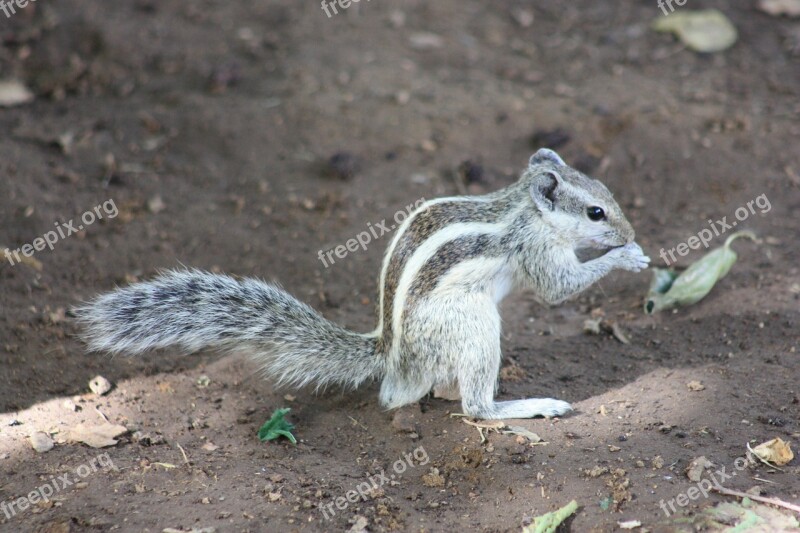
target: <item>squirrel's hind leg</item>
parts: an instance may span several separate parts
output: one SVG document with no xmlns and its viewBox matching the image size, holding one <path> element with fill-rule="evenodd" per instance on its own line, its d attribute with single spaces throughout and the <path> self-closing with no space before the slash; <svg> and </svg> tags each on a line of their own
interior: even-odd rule
<svg viewBox="0 0 800 533">
<path fill-rule="evenodd" d="M 573 409 L 567 402 L 549 398 L 539 398 L 496 402 L 494 399 L 501 361 L 500 336 L 500 319 L 493 304 L 487 303 L 485 307 L 471 305 L 470 312 L 473 319 L 468 327 L 463 328 L 470 333 L 450 347 L 459 354 L 458 379 L 464 413 L 477 418 L 490 419 L 548 417 L 563 415 Z"/>
</svg>

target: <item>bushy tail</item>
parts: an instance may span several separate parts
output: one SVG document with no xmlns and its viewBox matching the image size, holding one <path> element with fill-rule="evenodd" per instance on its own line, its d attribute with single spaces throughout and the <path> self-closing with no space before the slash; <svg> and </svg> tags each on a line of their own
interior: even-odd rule
<svg viewBox="0 0 800 533">
<path fill-rule="evenodd" d="M 376 339 L 349 331 L 331 322 L 281 289 L 254 279 L 237 280 L 231 277 L 192 270 L 168 272 L 149 282 L 137 283 L 100 296 L 74 311 L 84 327 L 84 338 L 92 350 L 134 354 L 175 345 L 191 352 L 208 347 L 234 352 L 244 352 L 261 365 L 264 373 L 281 384 L 300 386 L 311 384 L 321 387 L 333 384 L 355 387 L 364 381 L 383 374 L 383 359 L 376 352 Z"/>
</svg>

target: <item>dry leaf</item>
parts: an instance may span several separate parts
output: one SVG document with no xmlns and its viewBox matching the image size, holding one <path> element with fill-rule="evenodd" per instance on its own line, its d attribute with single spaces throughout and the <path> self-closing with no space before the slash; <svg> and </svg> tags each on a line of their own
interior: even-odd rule
<svg viewBox="0 0 800 533">
<path fill-rule="evenodd" d="M 690 481 L 696 482 L 700 481 L 705 470 L 712 467 L 714 465 L 704 456 L 700 456 L 692 461 L 686 471 L 686 475 Z"/>
<path fill-rule="evenodd" d="M 705 387 L 700 381 L 694 380 L 687 384 L 688 389 L 691 391 L 701 391 L 705 389 Z"/>
<path fill-rule="evenodd" d="M 423 485 L 427 487 L 433 487 L 440 488 L 445 486 L 445 479 L 439 472 L 438 468 L 432 468 L 430 473 L 426 474 L 422 476 Z"/>
<path fill-rule="evenodd" d="M 790 462 L 794 457 L 793 453 L 790 448 L 790 444 L 784 441 L 780 438 L 775 438 L 753 448 L 753 453 L 763 460 L 778 466 L 782 466 Z"/>
<path fill-rule="evenodd" d="M 800 0 L 760 0 L 758 3 L 758 9 L 772 16 L 778 16 L 785 15 L 789 17 L 800 17 Z"/>
<path fill-rule="evenodd" d="M 81 442 L 95 448 L 101 448 L 116 445 L 118 441 L 114 439 L 128 432 L 124 426 L 105 423 L 99 425 L 79 424 L 70 430 L 68 436 L 68 440 L 72 442 Z"/>
</svg>

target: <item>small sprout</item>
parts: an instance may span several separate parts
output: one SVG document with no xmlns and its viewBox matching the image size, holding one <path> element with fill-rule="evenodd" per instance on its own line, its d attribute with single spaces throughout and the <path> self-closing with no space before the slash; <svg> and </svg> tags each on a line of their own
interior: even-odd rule
<svg viewBox="0 0 800 533">
<path fill-rule="evenodd" d="M 292 444 L 296 444 L 297 440 L 291 432 L 294 428 L 294 425 L 286 421 L 284 417 L 291 409 L 289 408 L 281 408 L 274 411 L 269 420 L 262 425 L 258 432 L 258 437 L 262 442 L 274 440 L 282 436 L 290 440 Z"/>
<path fill-rule="evenodd" d="M 723 246 L 708 253 L 682 273 L 678 274 L 670 269 L 655 269 L 649 292 L 646 299 L 644 309 L 646 314 L 652 314 L 656 312 L 674 307 L 691 305 L 700 301 L 711 291 L 715 284 L 727 274 L 737 259 L 737 253 L 730 248 L 730 244 L 739 237 L 746 237 L 755 241 L 756 237 L 751 231 L 736 232 L 728 238 Z"/>
</svg>

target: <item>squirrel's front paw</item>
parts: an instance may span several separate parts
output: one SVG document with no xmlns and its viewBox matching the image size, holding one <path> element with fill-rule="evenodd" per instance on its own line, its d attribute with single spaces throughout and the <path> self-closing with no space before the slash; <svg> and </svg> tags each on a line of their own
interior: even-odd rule
<svg viewBox="0 0 800 533">
<path fill-rule="evenodd" d="M 651 260 L 644 253 L 640 246 L 634 242 L 611 250 L 607 254 L 613 262 L 615 268 L 638 272 L 647 268 Z"/>
</svg>

